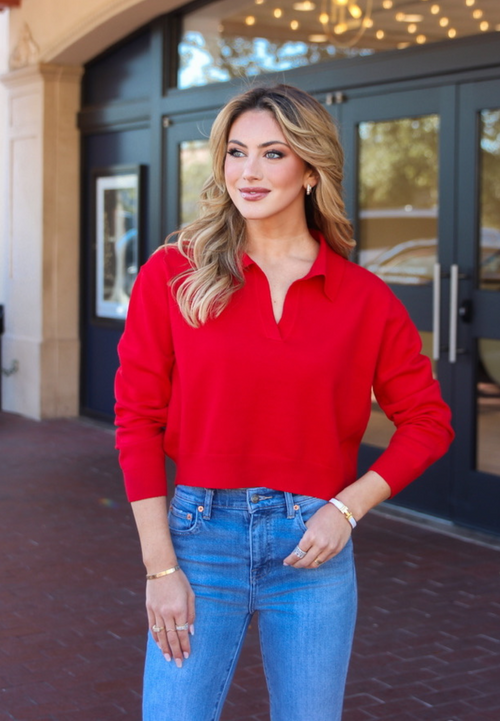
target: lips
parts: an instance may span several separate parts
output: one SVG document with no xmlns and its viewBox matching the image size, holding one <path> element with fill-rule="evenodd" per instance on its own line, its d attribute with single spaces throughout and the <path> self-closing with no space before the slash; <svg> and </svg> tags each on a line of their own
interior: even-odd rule
<svg viewBox="0 0 500 721">
<path fill-rule="evenodd" d="M 270 191 L 268 189 L 259 187 L 249 187 L 245 188 L 240 188 L 239 191 L 240 194 L 243 199 L 249 201 L 256 201 L 264 199 L 268 195 Z"/>
</svg>

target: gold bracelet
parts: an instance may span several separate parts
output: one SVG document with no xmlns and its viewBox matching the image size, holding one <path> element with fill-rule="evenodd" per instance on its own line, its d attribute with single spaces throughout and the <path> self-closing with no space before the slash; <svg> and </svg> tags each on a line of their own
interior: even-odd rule
<svg viewBox="0 0 500 721">
<path fill-rule="evenodd" d="M 181 569 L 179 565 L 175 565 L 175 566 L 163 571 L 153 574 L 149 574 L 145 576 L 148 581 L 160 578 L 164 576 L 169 575 Z"/>
</svg>

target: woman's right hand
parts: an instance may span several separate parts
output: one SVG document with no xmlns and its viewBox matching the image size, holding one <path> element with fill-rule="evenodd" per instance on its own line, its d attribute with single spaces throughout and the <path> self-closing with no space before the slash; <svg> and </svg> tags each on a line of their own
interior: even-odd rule
<svg viewBox="0 0 500 721">
<path fill-rule="evenodd" d="M 163 653 L 167 661 L 174 660 L 178 668 L 182 667 L 183 659 L 187 659 L 190 654 L 190 635 L 194 635 L 195 605 L 195 596 L 187 578 L 181 569 L 173 573 L 160 578 L 147 581 L 146 594 L 146 604 L 149 626 L 156 642 Z M 186 630 L 176 630 L 176 626 L 183 626 L 187 624 Z M 153 625 L 163 629 L 158 632 L 153 631 Z"/>
</svg>

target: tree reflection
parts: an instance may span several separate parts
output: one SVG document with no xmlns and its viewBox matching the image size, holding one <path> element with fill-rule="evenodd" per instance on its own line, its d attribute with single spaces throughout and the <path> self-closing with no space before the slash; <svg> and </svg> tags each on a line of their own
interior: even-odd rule
<svg viewBox="0 0 500 721">
<path fill-rule="evenodd" d="M 198 32 L 190 31 L 185 33 L 179 46 L 179 70 L 178 87 L 183 88 L 256 76 L 268 72 L 277 72 L 330 60 L 334 58 L 350 57 L 373 52 L 369 50 L 358 49 L 340 49 L 326 43 L 309 43 L 298 41 L 275 42 L 265 38 L 252 38 L 237 36 L 227 36 L 203 35 Z"/>
</svg>

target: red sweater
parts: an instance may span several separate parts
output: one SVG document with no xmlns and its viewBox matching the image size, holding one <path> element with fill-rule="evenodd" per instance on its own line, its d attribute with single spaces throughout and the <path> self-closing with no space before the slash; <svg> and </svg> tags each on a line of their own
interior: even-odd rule
<svg viewBox="0 0 500 721">
<path fill-rule="evenodd" d="M 317 233 L 321 251 L 308 274 L 290 286 L 279 325 L 275 322 L 267 279 L 257 264 L 244 255 L 245 286 L 236 292 L 222 314 L 199 328 L 189 326 L 181 315 L 168 282 L 188 265 L 175 246 L 157 251 L 142 268 L 133 289 L 125 330 L 119 345 L 120 366 L 116 380 L 117 443 L 129 501 L 166 495 L 165 453 L 176 461 L 178 484 L 216 488 L 266 487 L 328 499 L 356 479 L 357 454 L 370 415 L 372 386 L 381 407 L 397 427 L 389 446 L 371 467 L 388 482 L 394 495 L 445 453 L 453 437 L 448 406 L 441 399 L 438 383 L 433 379 L 429 360 L 420 354 L 421 340 L 403 305 L 380 279 L 359 266 L 338 256 Z"/>
</svg>

